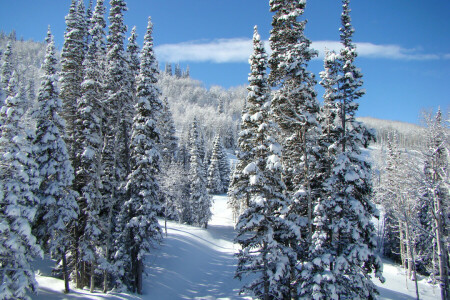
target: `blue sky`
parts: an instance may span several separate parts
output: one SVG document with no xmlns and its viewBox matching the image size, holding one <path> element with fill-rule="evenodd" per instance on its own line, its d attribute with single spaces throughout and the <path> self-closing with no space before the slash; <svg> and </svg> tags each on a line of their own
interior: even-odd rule
<svg viewBox="0 0 450 300">
<path fill-rule="evenodd" d="M 351 4 L 353 25 L 356 30 L 354 37 L 359 55 L 356 64 L 362 69 L 367 93 L 360 101 L 359 116 L 365 116 L 418 123 L 421 109 L 435 109 L 439 106 L 446 111 L 450 105 L 449 89 L 450 79 L 450 0 L 379 0 L 375 1 L 353 0 Z M 251 39 L 254 25 L 258 25 L 262 39 L 268 40 L 272 15 L 269 11 L 269 0 L 129 0 L 125 21 L 129 28 L 137 26 L 140 45 L 145 32 L 147 17 L 151 15 L 154 25 L 154 37 L 157 57 L 163 66 L 166 61 L 190 66 L 191 77 L 203 81 L 206 86 L 217 85 L 228 87 L 246 84 L 249 70 L 248 57 L 251 52 Z M 58 48 L 62 46 L 65 27 L 64 18 L 68 11 L 71 0 L 0 0 L 0 28 L 6 32 L 16 29 L 18 37 L 43 41 L 47 25 L 51 25 Z M 324 47 L 333 48 L 338 47 L 341 5 L 341 0 L 309 0 L 304 16 L 308 21 L 305 34 L 313 41 L 313 47 L 322 52 Z M 323 64 L 320 57 L 310 63 L 310 70 L 317 74 L 321 71 Z M 318 86 L 319 97 L 324 92 Z"/>
</svg>

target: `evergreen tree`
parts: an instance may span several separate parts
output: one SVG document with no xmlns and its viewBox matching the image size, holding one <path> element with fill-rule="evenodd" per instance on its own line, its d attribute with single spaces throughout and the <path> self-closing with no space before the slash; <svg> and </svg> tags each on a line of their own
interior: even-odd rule
<svg viewBox="0 0 450 300">
<path fill-rule="evenodd" d="M 24 112 L 23 108 L 26 104 L 24 94 L 16 93 L 16 80 L 13 73 L 8 86 L 8 96 L 5 100 L 5 104 L 0 111 L 0 153 L 1 160 L 0 169 L 0 264 L 2 266 L 0 292 L 0 299 L 22 299 L 27 298 L 27 292 L 37 292 L 37 284 L 31 263 L 35 257 L 42 256 L 42 251 L 31 231 L 31 227 L 39 201 L 34 192 L 40 184 L 40 180 L 36 164 L 33 158 L 31 147 L 26 129 L 23 124 L 22 119 Z"/>
<path fill-rule="evenodd" d="M 235 276 L 240 279 L 244 276 L 251 275 L 252 281 L 243 287 L 242 291 L 248 290 L 254 293 L 256 297 L 263 299 L 282 299 L 289 292 L 287 286 L 290 272 L 289 257 L 293 255 L 292 250 L 281 242 L 285 235 L 290 235 L 290 227 L 282 215 L 283 210 L 286 209 L 287 200 L 283 194 L 284 185 L 281 179 L 280 146 L 275 141 L 273 134 L 273 125 L 268 120 L 269 99 L 270 91 L 267 80 L 266 72 L 267 66 L 267 56 L 256 27 L 253 38 L 254 51 L 250 58 L 251 70 L 249 77 L 249 82 L 247 102 L 247 112 L 242 118 L 248 122 L 249 140 L 249 162 L 241 172 L 249 177 L 250 190 L 248 197 L 248 207 L 240 216 L 236 226 L 237 234 L 236 241 L 242 248 L 237 255 L 238 259 L 238 264 Z"/>
<path fill-rule="evenodd" d="M 137 43 L 137 38 L 136 27 L 135 25 L 132 29 L 131 34 L 128 40 L 127 51 L 128 58 L 131 78 L 130 78 L 132 86 L 133 93 L 135 93 L 136 89 L 136 77 L 138 76 L 139 72 L 140 59 L 139 58 L 139 47 Z"/>
<path fill-rule="evenodd" d="M 220 177 L 223 189 L 223 192 L 227 192 L 230 181 L 230 167 L 229 162 L 226 151 L 225 150 L 223 146 L 222 140 L 223 139 L 219 138 L 219 143 L 218 148 L 219 148 L 217 152 L 218 154 L 219 165 Z"/>
<path fill-rule="evenodd" d="M 292 201 L 287 218 L 300 227 L 300 236 L 291 236 L 287 242 L 296 252 L 297 256 L 291 263 L 293 271 L 295 265 L 308 261 L 308 254 L 306 250 L 311 242 L 312 230 L 312 209 L 315 201 L 320 195 L 321 189 L 319 157 L 321 156 L 318 145 L 318 139 L 321 133 L 319 121 L 319 114 L 320 108 L 314 88 L 316 82 L 313 74 L 307 70 L 309 61 L 317 55 L 316 51 L 310 48 L 311 42 L 304 34 L 306 20 L 301 21 L 297 20 L 304 12 L 307 1 L 292 1 L 280 0 L 271 2 L 271 11 L 275 13 L 273 17 L 270 41 L 273 50 L 270 61 L 271 70 L 270 81 L 274 87 L 278 87 L 273 96 L 271 108 L 274 118 L 280 129 L 280 142 L 283 148 L 283 178 L 287 188 L 287 195 Z M 295 286 L 297 275 L 291 273 L 291 296 L 295 297 L 297 290 Z"/>
<path fill-rule="evenodd" d="M 105 293 L 109 288 L 109 279 L 116 274 L 111 256 L 114 251 L 113 241 L 114 229 L 113 224 L 126 198 L 123 188 L 127 176 L 130 172 L 129 157 L 129 121 L 125 117 L 124 111 L 130 112 L 132 108 L 133 94 L 129 84 L 129 68 L 124 49 L 124 43 L 126 28 L 123 15 L 127 8 L 124 0 L 110 0 L 109 23 L 109 34 L 107 38 L 106 70 L 104 110 L 104 119 L 103 126 L 104 142 L 102 156 L 103 175 L 102 182 L 104 202 L 108 207 L 104 207 L 107 215 L 105 222 L 106 227 L 105 242 L 106 240 L 105 253 L 106 258 L 103 287 Z"/>
<path fill-rule="evenodd" d="M 178 147 L 178 140 L 176 136 L 176 130 L 171 110 L 166 97 L 162 104 L 162 111 L 160 117 L 158 121 L 158 125 L 160 133 L 160 149 L 164 164 L 167 164 L 177 159 Z"/>
<path fill-rule="evenodd" d="M 172 64 L 170 63 L 166 63 L 165 66 L 165 74 L 171 76 L 173 75 L 172 70 Z"/>
<path fill-rule="evenodd" d="M 55 55 L 55 48 L 52 35 L 48 29 L 46 57 L 42 69 L 43 75 L 38 95 L 38 107 L 34 114 L 36 121 L 36 136 L 34 143 L 36 160 L 42 181 L 37 192 L 40 202 L 36 231 L 44 246 L 53 256 L 61 258 L 65 285 L 65 292 L 69 292 L 66 254 L 72 241 L 70 231 L 78 215 L 78 206 L 76 200 L 76 193 L 71 189 L 74 173 L 62 135 L 64 128 L 64 120 L 59 116 L 62 106 L 62 101 L 58 96 L 56 84 L 56 69 L 57 61 Z"/>
<path fill-rule="evenodd" d="M 105 9 L 103 0 L 98 0 L 90 22 L 92 26 L 90 31 L 91 41 L 83 64 L 84 68 L 84 80 L 81 85 L 82 91 L 82 97 L 77 103 L 78 118 L 76 125 L 81 129 L 76 136 L 76 143 L 80 145 L 81 150 L 77 159 L 80 163 L 76 171 L 78 175 L 80 191 L 80 198 L 79 203 L 83 203 L 84 209 L 80 213 L 78 226 L 81 230 L 79 246 L 80 250 L 80 260 L 88 266 L 81 269 L 81 276 L 86 283 L 88 275 L 90 275 L 90 289 L 92 293 L 95 287 L 96 270 L 100 266 L 100 260 L 104 258 L 104 254 L 100 251 L 102 244 L 102 234 L 105 230 L 100 217 L 100 212 L 103 206 L 101 195 L 101 154 L 103 143 L 102 121 L 103 117 L 103 109 L 101 101 L 103 97 L 105 41 L 105 34 L 104 29 L 106 25 L 104 18 Z"/>
<path fill-rule="evenodd" d="M 252 126 L 249 118 L 247 118 L 247 105 L 246 102 L 242 111 L 240 130 L 238 137 L 238 143 L 237 162 L 235 166 L 230 179 L 228 194 L 229 200 L 228 204 L 231 208 L 233 213 L 233 220 L 236 222 L 240 214 L 249 206 L 250 196 L 250 191 L 249 176 L 243 173 L 244 168 L 250 163 L 252 146 L 251 142 L 254 132 L 248 129 Z"/>
<path fill-rule="evenodd" d="M 176 78 L 180 78 L 182 77 L 182 73 L 181 66 L 178 64 L 176 64 L 174 74 Z"/>
<path fill-rule="evenodd" d="M 190 192 L 190 200 L 192 225 L 199 226 L 206 228 L 212 214 L 211 211 L 211 198 L 207 192 L 206 174 L 205 173 L 206 170 L 203 161 L 201 152 L 203 148 L 200 134 L 198 128 L 198 124 L 196 119 L 194 119 L 191 129 L 190 146 L 190 163 L 189 170 Z"/>
<path fill-rule="evenodd" d="M 367 147 L 373 136 L 363 125 L 355 120 L 355 115 L 358 105 L 355 101 L 363 95 L 361 73 L 355 66 L 356 50 L 351 38 L 354 30 L 351 24 L 349 4 L 349 0 L 343 0 L 341 39 L 343 46 L 339 56 L 337 83 L 336 105 L 339 109 L 337 117 L 338 124 L 337 131 L 338 135 L 332 146 L 336 151 L 336 155 L 331 164 L 330 176 L 326 179 L 325 184 L 328 190 L 327 196 L 319 201 L 314 210 L 314 218 L 315 231 L 312 239 L 310 263 L 304 265 L 303 275 L 305 279 L 302 286 L 301 295 L 311 295 L 317 299 L 328 298 L 336 299 L 341 298 L 375 298 L 378 292 L 371 278 L 371 273 L 375 273 L 375 277 L 383 281 L 381 261 L 375 253 L 376 245 L 375 229 L 370 219 L 377 215 L 377 210 L 371 200 L 372 191 L 370 173 L 370 164 L 361 153 L 361 148 Z"/>
<path fill-rule="evenodd" d="M 8 41 L 5 52 L 3 54 L 3 61 L 1 66 L 1 70 L 0 87 L 0 101 L 3 102 L 4 98 L 6 98 L 8 85 L 10 79 L 13 71 L 12 62 L 12 43 Z M 3 106 L 3 103 L 0 104 Z"/>
<path fill-rule="evenodd" d="M 121 256 L 126 259 L 123 266 L 124 270 L 123 278 L 133 292 L 142 293 L 142 276 L 144 269 L 143 259 L 150 250 L 161 238 L 161 230 L 156 217 L 160 207 L 158 201 L 159 186 L 156 179 L 159 168 L 160 157 L 157 146 L 159 135 L 157 128 L 156 116 L 162 105 L 159 99 L 159 92 L 156 86 L 156 77 L 155 70 L 157 70 L 156 62 L 153 51 L 152 24 L 149 17 L 147 32 L 144 38 L 144 45 L 142 50 L 140 72 L 137 82 L 137 93 L 138 101 L 135 106 L 136 112 L 133 123 L 131 142 L 132 171 L 129 176 L 126 188 L 130 197 L 124 204 L 120 214 L 119 220 L 123 227 L 119 236 L 120 242 L 117 256 Z"/>
<path fill-rule="evenodd" d="M 60 82 L 61 84 L 60 97 L 63 102 L 63 109 L 61 113 L 66 123 L 66 132 L 65 140 L 69 150 L 70 159 L 74 163 L 74 167 L 77 168 L 77 162 L 75 158 L 80 148 L 74 143 L 75 125 L 75 121 L 77 117 L 77 112 L 76 107 L 78 99 L 81 98 L 81 84 L 83 80 L 83 72 L 82 68 L 86 47 L 86 23 L 84 19 L 84 10 L 81 11 L 80 2 L 76 0 L 72 0 L 69 12 L 66 18 L 66 30 L 64 38 L 64 42 L 61 53 L 61 63 Z"/>
<path fill-rule="evenodd" d="M 208 168 L 207 179 L 207 186 L 210 193 L 222 193 L 224 189 L 222 182 L 220 168 L 220 163 L 221 149 L 220 145 L 221 143 L 219 134 L 218 136 L 217 134 L 214 143 L 212 155 L 210 164 Z"/>
</svg>

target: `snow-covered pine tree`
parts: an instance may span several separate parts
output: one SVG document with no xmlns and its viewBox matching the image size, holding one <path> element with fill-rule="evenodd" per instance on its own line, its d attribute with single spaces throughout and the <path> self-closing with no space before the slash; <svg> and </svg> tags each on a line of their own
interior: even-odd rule
<svg viewBox="0 0 450 300">
<path fill-rule="evenodd" d="M 172 114 L 167 98 L 164 98 L 163 102 L 163 106 L 161 114 L 158 120 L 158 125 L 160 133 L 160 149 L 164 165 L 166 165 L 173 161 L 177 160 L 178 146 L 178 140 L 176 136 L 176 130 Z"/>
<path fill-rule="evenodd" d="M 201 154 L 201 150 L 204 149 L 202 145 L 202 140 L 199 131 L 197 119 L 195 117 L 190 132 L 190 163 L 189 170 L 190 192 L 191 220 L 191 224 L 197 226 L 207 228 L 207 224 L 211 217 L 211 197 L 207 192 L 206 171 Z"/>
<path fill-rule="evenodd" d="M 161 238 L 161 230 L 156 217 L 160 207 L 158 199 L 159 187 L 156 177 L 159 170 L 160 156 L 157 145 L 159 138 L 157 127 L 157 113 L 162 109 L 162 104 L 159 99 L 159 92 L 156 86 L 156 60 L 154 56 L 152 34 L 153 26 L 149 17 L 147 32 L 144 38 L 144 44 L 141 55 L 140 73 L 137 79 L 137 101 L 133 123 L 131 139 L 131 163 L 132 171 L 129 176 L 126 188 L 130 197 L 124 204 L 120 213 L 119 221 L 122 226 L 122 230 L 119 234 L 120 241 L 117 256 L 126 260 L 121 262 L 123 270 L 122 281 L 129 286 L 132 291 L 142 295 L 142 278 L 144 270 L 144 258 Z"/>
<path fill-rule="evenodd" d="M 78 215 L 78 206 L 76 200 L 77 194 L 71 189 L 74 176 L 74 170 L 71 164 L 65 143 L 63 139 L 64 122 L 59 114 L 62 108 L 62 102 L 58 95 L 56 83 L 56 67 L 57 63 L 53 39 L 49 27 L 47 39 L 46 57 L 42 67 L 43 74 L 38 96 L 38 106 L 34 114 L 36 121 L 36 136 L 34 142 L 34 149 L 35 158 L 42 181 L 36 193 L 40 201 L 38 218 L 36 225 L 36 232 L 45 249 L 54 257 L 62 260 L 62 270 L 65 283 L 65 292 L 69 291 L 66 255 L 68 248 L 73 242 L 70 234 Z"/>
<path fill-rule="evenodd" d="M 352 40 L 354 30 L 351 24 L 349 4 L 349 0 L 343 0 L 343 12 L 341 16 L 342 28 L 340 29 L 343 48 L 337 58 L 338 62 L 336 104 L 339 109 L 337 117 L 338 124 L 336 128 L 338 135 L 332 146 L 336 151 L 336 155 L 331 164 L 330 177 L 326 179 L 325 184 L 328 190 L 328 197 L 320 200 L 314 208 L 314 220 L 315 230 L 312 240 L 310 264 L 305 264 L 302 276 L 305 278 L 301 290 L 301 295 L 311 295 L 317 299 L 360 298 L 375 298 L 378 292 L 371 278 L 371 274 L 383 281 L 381 259 L 375 254 L 376 246 L 376 236 L 374 226 L 371 222 L 371 218 L 377 216 L 377 211 L 371 200 L 372 187 L 371 182 L 371 167 L 369 161 L 362 153 L 361 148 L 367 147 L 373 136 L 362 123 L 355 121 L 355 115 L 358 105 L 355 101 L 364 94 L 361 71 L 355 67 L 356 50 Z"/>
<path fill-rule="evenodd" d="M 176 64 L 174 72 L 174 74 L 176 78 L 180 78 L 182 77 L 182 73 L 181 66 L 178 64 Z"/>
<path fill-rule="evenodd" d="M 84 70 L 84 80 L 81 85 L 82 91 L 82 97 L 77 103 L 78 118 L 75 125 L 81 129 L 76 132 L 76 143 L 81 146 L 77 159 L 80 162 L 76 171 L 79 182 L 77 184 L 80 188 L 80 202 L 84 204 L 84 209 L 80 213 L 82 221 L 77 225 L 82 228 L 78 245 L 79 249 L 79 258 L 86 266 L 80 270 L 80 276 L 85 283 L 89 282 L 91 293 L 95 287 L 97 269 L 102 268 L 100 261 L 105 258 L 101 250 L 103 245 L 102 234 L 105 230 L 100 217 L 100 211 L 103 207 L 101 191 L 101 153 L 103 145 L 103 136 L 102 127 L 103 113 L 102 100 L 104 96 L 103 89 L 104 78 L 105 34 L 104 29 L 106 25 L 104 18 L 105 9 L 103 0 L 98 0 L 90 22 L 92 26 L 90 32 L 91 41 L 83 64 Z"/>
<path fill-rule="evenodd" d="M 172 64 L 169 62 L 168 61 L 165 65 L 165 69 L 164 73 L 167 75 L 171 76 L 173 75 L 172 70 Z"/>
<path fill-rule="evenodd" d="M 211 194 L 215 194 L 222 193 L 224 190 L 222 183 L 220 168 L 220 159 L 221 153 L 220 155 L 221 150 L 220 143 L 221 143 L 219 135 L 216 135 L 214 142 L 213 150 L 210 164 L 208 168 L 207 175 L 207 185 L 208 189 Z"/>
<path fill-rule="evenodd" d="M 281 179 L 280 145 L 275 142 L 273 124 L 269 123 L 270 91 L 266 76 L 267 63 L 267 56 L 255 25 L 253 40 L 254 51 L 249 60 L 251 65 L 251 72 L 249 76 L 249 82 L 246 112 L 243 118 L 247 123 L 250 150 L 249 148 L 248 163 L 241 173 L 249 176 L 250 191 L 244 191 L 248 200 L 248 207 L 240 216 L 236 226 L 237 234 L 236 241 L 242 248 L 237 255 L 238 263 L 235 276 L 240 279 L 245 276 L 251 276 L 251 282 L 243 287 L 241 291 L 250 291 L 257 297 L 263 299 L 284 299 L 289 292 L 290 258 L 294 254 L 291 249 L 281 242 L 285 236 L 291 236 L 291 228 L 282 214 L 287 207 L 286 199 L 283 193 L 285 187 Z"/>
<path fill-rule="evenodd" d="M 5 51 L 3 54 L 1 67 L 0 72 L 1 72 L 0 76 L 0 107 L 3 106 L 3 102 L 6 97 L 8 96 L 7 94 L 8 84 L 11 77 L 13 71 L 12 64 L 12 44 L 10 40 L 7 44 Z"/>
<path fill-rule="evenodd" d="M 24 112 L 23 108 L 26 104 L 24 95 L 16 92 L 16 80 L 13 72 L 8 85 L 8 95 L 0 112 L 0 155 L 1 159 L 0 168 L 0 263 L 2 269 L 0 277 L 0 299 L 27 299 L 27 292 L 37 292 L 37 284 L 31 263 L 35 257 L 43 256 L 42 251 L 31 231 L 31 227 L 39 201 L 34 192 L 39 187 L 40 179 L 36 164 L 33 158 L 31 146 L 26 129 L 23 124 L 22 119 Z"/>
<path fill-rule="evenodd" d="M 81 84 L 83 80 L 83 71 L 82 67 L 86 48 L 86 25 L 84 11 L 81 11 L 81 4 L 79 0 L 72 0 L 68 15 L 66 17 L 66 29 L 64 38 L 64 42 L 61 53 L 60 90 L 60 97 L 63 102 L 63 109 L 61 113 L 66 123 L 65 141 L 68 147 L 70 158 L 75 168 L 77 167 L 76 156 L 80 148 L 74 144 L 75 125 L 75 121 L 77 117 L 77 112 L 76 107 L 78 99 L 81 98 Z"/>
<path fill-rule="evenodd" d="M 102 182 L 104 202 L 107 207 L 103 207 L 107 215 L 105 222 L 106 226 L 105 243 L 106 243 L 105 250 L 104 276 L 103 289 L 105 293 L 109 288 L 109 280 L 115 273 L 112 262 L 114 226 L 113 225 L 122 205 L 126 198 L 123 187 L 130 170 L 129 165 L 129 145 L 127 128 L 130 121 L 123 118 L 125 110 L 131 111 L 133 96 L 129 83 L 129 68 L 124 49 L 124 43 L 126 28 L 124 21 L 124 13 L 127 9 L 126 4 L 124 0 L 110 0 L 109 23 L 109 34 L 107 37 L 106 71 L 105 90 L 103 132 L 104 136 L 104 142 L 102 156 L 103 175 Z"/>
<path fill-rule="evenodd" d="M 273 86 L 278 88 L 273 95 L 271 108 L 273 116 L 280 129 L 280 142 L 283 148 L 283 156 L 282 161 L 284 175 L 283 179 L 287 188 L 287 195 L 293 201 L 287 217 L 300 228 L 300 236 L 290 236 L 288 243 L 297 251 L 297 258 L 291 262 L 292 267 L 308 260 L 308 254 L 306 250 L 310 244 L 312 233 L 312 208 L 321 191 L 321 182 L 318 178 L 321 172 L 319 162 L 318 139 L 321 133 L 319 118 L 320 107 L 314 87 L 316 83 L 314 76 L 307 68 L 309 61 L 317 55 L 316 51 L 310 48 L 311 42 L 304 34 L 306 20 L 301 21 L 297 20 L 303 15 L 306 5 L 306 1 L 275 0 L 270 2 L 272 12 L 274 12 L 270 41 L 273 51 L 269 62 L 271 67 L 270 80 Z M 296 286 L 291 286 L 292 297 L 297 293 Z M 297 282 L 297 274 L 292 274 L 292 283 Z"/>
<path fill-rule="evenodd" d="M 132 29 L 130 36 L 128 39 L 127 51 L 129 68 L 130 68 L 130 77 L 133 93 L 136 93 L 136 78 L 139 74 L 139 67 L 140 63 L 139 54 L 139 47 L 137 43 L 137 38 L 136 27 L 135 25 Z"/>
<path fill-rule="evenodd" d="M 229 189 L 227 194 L 229 198 L 228 203 L 229 207 L 231 207 L 233 214 L 233 220 L 237 222 L 239 215 L 248 207 L 250 198 L 250 191 L 249 176 L 243 173 L 244 168 L 250 163 L 252 146 L 251 142 L 254 132 L 248 129 L 251 127 L 250 119 L 246 118 L 247 114 L 247 104 L 245 103 L 242 111 L 240 129 L 238 136 L 238 141 L 237 162 L 230 178 Z"/>
<path fill-rule="evenodd" d="M 219 167 L 221 182 L 222 182 L 223 192 L 227 192 L 228 191 L 228 187 L 230 183 L 230 165 L 227 154 L 223 145 L 222 139 L 220 137 L 219 139 L 219 147 L 218 151 Z"/>
<path fill-rule="evenodd" d="M 78 112 L 77 109 L 77 102 L 81 97 L 81 84 L 83 80 L 83 64 L 86 48 L 86 35 L 87 37 L 86 26 L 85 13 L 83 1 L 76 0 L 72 0 L 68 15 L 66 17 L 66 29 L 64 37 L 64 42 L 61 53 L 60 90 L 60 98 L 63 104 L 61 114 L 65 121 L 65 132 L 62 132 L 69 153 L 69 157 L 75 170 L 79 169 L 81 150 L 81 146 L 77 143 L 77 139 L 76 135 L 82 135 L 82 129 L 77 127 Z M 80 237 L 83 233 L 84 214 L 80 214 L 75 226 L 73 233 L 74 237 L 74 245 L 70 248 L 74 251 L 70 257 L 72 258 L 76 276 L 75 280 L 78 288 L 82 287 L 82 280 L 80 276 L 81 262 L 78 245 Z M 81 194 L 79 182 L 83 180 L 79 178 L 76 172 L 73 182 L 73 189 Z M 85 205 L 81 199 L 77 199 L 79 207 L 83 212 Z"/>
</svg>

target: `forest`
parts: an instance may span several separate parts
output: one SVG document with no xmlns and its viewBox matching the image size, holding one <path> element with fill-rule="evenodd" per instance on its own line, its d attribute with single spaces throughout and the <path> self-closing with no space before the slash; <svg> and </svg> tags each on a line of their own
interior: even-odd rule
<svg viewBox="0 0 450 300">
<path fill-rule="evenodd" d="M 95 292 L 121 291 L 142 294 L 147 254 L 157 249 L 167 234 L 167 221 L 208 229 L 213 196 L 226 194 L 235 225 L 236 262 L 235 277 L 243 281 L 241 293 L 260 299 L 376 299 L 379 292 L 374 281 L 384 282 L 382 258 L 388 258 L 402 266 L 409 281 L 413 282 L 419 300 L 418 276 L 426 276 L 431 284 L 440 286 L 441 299 L 450 299 L 449 274 L 450 216 L 449 178 L 449 114 L 444 111 L 423 111 L 423 126 L 366 118 L 357 118 L 359 102 L 364 100 L 363 73 L 356 65 L 357 49 L 354 43 L 349 0 L 342 0 L 341 28 L 335 28 L 343 48 L 339 51 L 327 50 L 318 79 L 307 67 L 318 54 L 305 34 L 306 21 L 303 16 L 307 1 L 271 0 L 272 24 L 269 54 L 255 26 L 248 85 L 226 89 L 218 86 L 206 87 L 175 62 L 159 63 L 154 53 L 153 24 L 150 16 L 142 48 L 137 43 L 136 27 L 128 37 L 124 16 L 127 9 L 125 0 L 90 1 L 87 8 L 82 0 L 72 0 L 65 19 L 66 29 L 62 49 L 56 49 L 50 26 L 44 43 L 17 39 L 17 32 L 0 32 L 0 238 L 1 299 L 28 299 L 38 291 L 33 263 L 39 256 L 54 259 L 53 276 L 64 280 L 64 293 L 70 293 L 70 286 Z M 322 96 L 316 92 L 318 84 L 326 91 Z M 237 157 L 230 165 L 230 156 Z"/>
</svg>

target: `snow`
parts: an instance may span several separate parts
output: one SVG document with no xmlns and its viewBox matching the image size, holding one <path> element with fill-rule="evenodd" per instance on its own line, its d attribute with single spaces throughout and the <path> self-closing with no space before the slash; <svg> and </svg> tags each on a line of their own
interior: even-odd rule
<svg viewBox="0 0 450 300">
<path fill-rule="evenodd" d="M 173 222 L 168 222 L 168 236 L 164 238 L 161 246 L 146 258 L 146 268 L 149 274 L 144 281 L 143 295 L 120 293 L 110 293 L 106 295 L 97 290 L 93 295 L 86 290 L 81 290 L 72 288 L 70 294 L 65 295 L 62 293 L 64 285 L 62 280 L 50 278 L 52 260 L 39 260 L 35 264 L 39 286 L 39 294 L 31 298 L 36 300 L 71 299 L 141 299 L 145 300 L 198 299 L 252 299 L 248 296 L 239 296 L 238 292 L 243 283 L 233 277 L 237 261 L 234 255 L 238 248 L 233 242 L 235 235 L 231 209 L 227 208 L 227 195 L 215 195 L 212 210 L 213 215 L 207 229 L 184 225 Z M 415 298 L 414 282 L 409 280 L 406 287 L 404 271 L 388 260 L 384 260 L 384 275 L 387 283 L 383 284 L 377 280 L 373 280 L 381 292 L 380 299 L 406 300 Z M 428 284 L 424 278 L 420 277 L 419 286 L 421 299 L 426 300 L 438 299 L 440 295 L 439 288 Z M 160 221 L 162 229 L 165 221 Z"/>
</svg>

